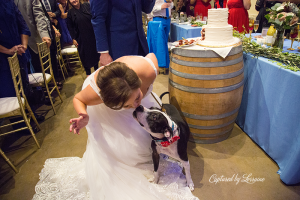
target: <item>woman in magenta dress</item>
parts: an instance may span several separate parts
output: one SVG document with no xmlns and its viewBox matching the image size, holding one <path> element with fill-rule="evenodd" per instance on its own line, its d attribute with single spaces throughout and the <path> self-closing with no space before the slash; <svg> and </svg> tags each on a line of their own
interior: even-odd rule
<svg viewBox="0 0 300 200">
<path fill-rule="evenodd" d="M 212 8 L 211 7 L 210 1 L 212 0 L 197 0 L 196 3 L 194 10 L 194 16 L 196 17 L 198 15 L 202 15 L 202 17 L 207 17 L 208 15 L 208 9 Z"/>
<path fill-rule="evenodd" d="M 232 25 L 234 29 L 240 32 L 247 32 L 248 34 L 249 26 L 249 19 L 247 10 L 249 10 L 251 6 L 251 1 L 249 0 L 228 0 L 227 5 L 229 12 L 228 23 Z"/>
</svg>

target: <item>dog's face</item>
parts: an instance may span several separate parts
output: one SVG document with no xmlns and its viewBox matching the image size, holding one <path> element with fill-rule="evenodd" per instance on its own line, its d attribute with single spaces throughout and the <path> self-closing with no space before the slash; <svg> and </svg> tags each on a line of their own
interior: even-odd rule
<svg viewBox="0 0 300 200">
<path fill-rule="evenodd" d="M 170 118 L 159 109 L 157 108 L 152 107 L 149 109 L 146 108 L 141 105 L 137 107 L 133 113 L 133 116 L 145 130 L 155 137 L 159 134 L 161 134 L 162 138 L 163 136 L 169 138 L 173 137 L 173 132 L 171 127 L 170 126 Z"/>
</svg>

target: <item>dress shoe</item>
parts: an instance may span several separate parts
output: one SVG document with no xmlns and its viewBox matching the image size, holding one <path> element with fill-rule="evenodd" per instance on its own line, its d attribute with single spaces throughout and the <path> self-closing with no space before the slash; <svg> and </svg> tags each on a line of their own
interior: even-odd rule
<svg viewBox="0 0 300 200">
<path fill-rule="evenodd" d="M 45 116 L 41 115 L 35 115 L 36 118 L 38 122 L 41 122 L 45 120 Z"/>
<path fill-rule="evenodd" d="M 45 100 L 45 105 L 51 105 L 50 99 L 46 97 Z M 55 102 L 55 98 L 54 97 L 50 97 L 52 98 L 53 105 Z"/>
</svg>

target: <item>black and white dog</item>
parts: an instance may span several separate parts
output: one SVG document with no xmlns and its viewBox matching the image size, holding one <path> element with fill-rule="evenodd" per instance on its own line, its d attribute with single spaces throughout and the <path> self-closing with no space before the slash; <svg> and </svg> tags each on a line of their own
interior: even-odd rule
<svg viewBox="0 0 300 200">
<path fill-rule="evenodd" d="M 154 182 L 158 183 L 159 179 L 158 170 L 159 165 L 160 153 L 165 154 L 181 162 L 185 170 L 186 176 L 187 184 L 191 191 L 195 190 L 194 189 L 194 184 L 191 177 L 190 170 L 190 165 L 188 160 L 187 151 L 187 145 L 190 133 L 187 123 L 183 120 L 175 106 L 169 104 L 165 104 L 164 107 L 168 115 L 161 111 L 161 109 L 150 107 L 152 108 L 148 109 L 142 106 L 137 107 L 133 113 L 134 117 L 145 130 L 150 133 L 152 139 L 151 147 L 153 151 L 152 156 L 153 161 L 154 165 Z"/>
</svg>

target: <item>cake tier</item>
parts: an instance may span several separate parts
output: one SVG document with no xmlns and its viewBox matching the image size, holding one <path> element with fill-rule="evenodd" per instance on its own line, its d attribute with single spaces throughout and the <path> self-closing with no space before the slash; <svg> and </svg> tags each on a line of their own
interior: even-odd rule
<svg viewBox="0 0 300 200">
<path fill-rule="evenodd" d="M 208 16 L 207 25 L 211 26 L 212 27 L 218 27 L 227 26 L 228 24 L 228 9 L 226 8 L 221 8 L 219 9 L 208 9 Z"/>
<path fill-rule="evenodd" d="M 232 25 L 228 25 L 228 23 L 226 26 L 218 27 L 212 27 L 208 25 L 205 25 L 201 28 L 205 28 L 205 41 L 217 42 L 222 41 L 231 41 L 233 38 L 233 29 Z"/>
</svg>

